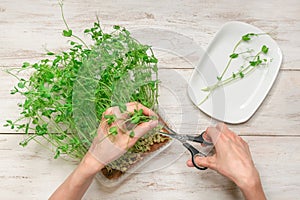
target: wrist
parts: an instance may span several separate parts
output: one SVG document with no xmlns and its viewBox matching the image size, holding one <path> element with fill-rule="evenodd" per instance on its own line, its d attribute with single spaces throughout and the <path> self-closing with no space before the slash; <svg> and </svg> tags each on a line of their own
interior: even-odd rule
<svg viewBox="0 0 300 200">
<path fill-rule="evenodd" d="M 264 194 L 263 188 L 261 182 L 260 177 L 256 169 L 255 172 L 252 177 L 249 177 L 246 181 L 240 182 L 242 183 L 237 184 L 238 186 L 241 190 L 246 200 L 253 200 L 251 199 L 260 200 L 265 200 L 266 198 Z"/>
<path fill-rule="evenodd" d="M 88 151 L 82 160 L 79 166 L 82 172 L 83 171 L 85 175 L 89 176 L 93 176 L 97 174 L 103 167 L 104 169 L 104 164 L 101 163 L 95 159 L 93 155 L 89 152 Z"/>
<path fill-rule="evenodd" d="M 257 172 L 256 168 L 253 168 L 250 172 L 252 173 L 247 173 L 243 174 L 245 175 L 244 177 L 240 177 L 240 178 L 236 183 L 239 187 L 240 188 L 243 190 L 244 190 L 250 187 L 254 187 L 258 184 L 260 183 L 260 179 L 258 171 Z"/>
</svg>

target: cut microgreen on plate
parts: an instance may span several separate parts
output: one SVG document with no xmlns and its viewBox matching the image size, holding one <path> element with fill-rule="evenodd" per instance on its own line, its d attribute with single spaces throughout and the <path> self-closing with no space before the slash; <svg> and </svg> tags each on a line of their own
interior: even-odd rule
<svg viewBox="0 0 300 200">
<path fill-rule="evenodd" d="M 255 50 L 251 48 L 243 51 L 238 52 L 240 44 L 247 44 L 251 47 L 251 40 L 255 40 L 257 36 L 258 37 L 265 34 L 250 33 L 241 36 L 241 39 L 234 45 L 232 53 L 228 56 L 228 60 L 220 76 L 216 76 L 216 83 L 208 86 L 201 89 L 203 92 L 207 92 L 207 95 L 199 102 L 198 107 L 202 104 L 207 100 L 214 90 L 222 86 L 224 86 L 237 80 L 243 79 L 245 77 L 249 75 L 256 69 L 262 66 L 266 66 L 273 60 L 267 56 L 269 49 L 265 44 L 261 46 L 259 51 L 255 53 Z M 244 64 L 240 66 L 238 70 L 231 72 L 231 75 L 227 77 L 224 77 L 227 71 L 229 70 L 230 66 L 234 64 L 233 61 L 241 58 Z"/>
</svg>

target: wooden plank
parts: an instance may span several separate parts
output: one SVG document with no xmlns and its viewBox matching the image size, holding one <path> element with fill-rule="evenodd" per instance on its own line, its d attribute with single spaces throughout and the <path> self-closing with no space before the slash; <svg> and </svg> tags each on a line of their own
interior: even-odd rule
<svg viewBox="0 0 300 200">
<path fill-rule="evenodd" d="M 300 82 L 299 80 L 300 72 L 296 71 L 282 71 L 279 75 L 274 85 L 266 99 L 252 118 L 247 123 L 231 126 L 242 135 L 299 135 L 300 123 L 299 124 L 300 116 Z M 161 86 L 160 95 L 160 104 L 163 109 L 166 117 L 169 122 L 182 131 L 193 132 L 197 132 L 201 131 L 206 127 L 213 123 L 209 117 L 198 110 L 191 102 L 186 92 L 187 82 L 192 73 L 192 69 L 160 69 Z M 10 119 L 14 120 L 18 118 L 20 110 L 16 104 L 21 101 L 19 96 L 10 95 L 9 91 L 17 82 L 14 77 L 0 71 L 0 80 L 3 85 L 0 89 L 0 108 L 1 112 L 0 119 L 0 133 L 13 133 L 15 132 L 2 126 L 5 122 L 5 120 Z"/>
<path fill-rule="evenodd" d="M 273 38 L 277 41 L 283 52 L 285 58 L 281 69 L 300 69 L 299 49 L 300 39 L 298 36 L 300 31 L 300 6 L 299 1 L 295 0 L 283 1 L 278 0 L 271 3 L 255 1 L 245 3 L 242 1 L 203 1 L 191 0 L 182 2 L 168 0 L 154 3 L 150 1 L 141 3 L 135 0 L 119 1 L 108 1 L 104 2 L 88 1 L 78 3 L 76 0 L 65 1 L 65 15 L 73 32 L 87 40 L 89 40 L 80 33 L 86 28 L 92 25 L 95 20 L 95 14 L 99 16 L 105 30 L 110 31 L 112 25 L 117 24 L 125 26 L 132 31 L 143 28 L 155 28 L 168 30 L 178 34 L 182 34 L 193 40 L 197 44 L 204 49 L 213 38 L 215 33 L 219 30 L 221 25 L 228 21 L 237 20 L 246 22 L 259 27 L 263 30 L 270 33 Z M 33 62 L 42 58 L 46 49 L 57 52 L 67 48 L 67 40 L 61 36 L 61 32 L 65 28 L 61 18 L 59 7 L 56 2 L 48 1 L 38 2 L 40 1 L 26 0 L 18 3 L 18 6 L 9 0 L 5 0 L 0 2 L 0 66 L 19 66 L 25 61 Z M 175 42 L 174 38 L 169 38 L 171 42 Z M 160 33 L 155 36 L 161 37 Z"/>
<path fill-rule="evenodd" d="M 199 132 L 212 123 L 209 117 L 197 110 L 191 103 L 185 93 L 187 81 L 191 75 L 192 69 L 197 63 L 202 51 L 212 39 L 222 24 L 234 20 L 243 21 L 254 25 L 269 33 L 278 43 L 283 52 L 284 58 L 279 77 L 268 96 L 254 116 L 246 124 L 230 126 L 233 130 L 242 135 L 249 142 L 255 162 L 260 172 L 268 199 L 293 199 L 299 195 L 300 161 L 298 156 L 300 140 L 298 131 L 300 127 L 300 83 L 299 79 L 300 67 L 299 50 L 300 40 L 300 4 L 298 0 L 276 1 L 250 1 L 222 0 L 200 1 L 195 0 L 179 1 L 166 0 L 157 2 L 128 0 L 108 1 L 86 1 L 66 0 L 64 8 L 66 18 L 74 32 L 85 40 L 89 40 L 80 33 L 95 21 L 95 14 L 99 16 L 105 31 L 109 31 L 114 24 L 123 25 L 136 34 L 139 30 L 151 27 L 156 31 L 167 30 L 161 34 L 144 34 L 138 39 L 151 39 L 159 42 L 153 45 L 160 62 L 162 84 L 160 101 L 167 120 L 182 132 Z M 2 126 L 6 119 L 17 119 L 19 111 L 16 105 L 21 96 L 9 96 L 9 91 L 17 81 L 1 71 L 0 76 L 0 187 L 0 191 L 2 199 L 46 199 L 53 191 L 76 166 L 77 162 L 67 162 L 61 159 L 53 160 L 53 155 L 36 144 L 31 144 L 25 149 L 17 145 L 24 136 L 13 134 L 4 134 L 12 131 Z M 21 65 L 24 61 L 35 62 L 45 57 L 45 49 L 57 52 L 67 49 L 67 40 L 60 35 L 64 27 L 57 2 L 26 0 L 15 2 L 7 0 L 1 0 L 0 5 L 0 67 L 10 68 Z M 223 177 L 209 170 L 201 172 L 185 167 L 185 161 L 189 155 L 186 151 L 175 163 L 154 173 L 138 174 L 114 190 L 105 190 L 95 181 L 84 199 L 200 199 L 241 199 L 241 194 L 236 186 Z M 171 149 L 162 155 L 177 155 L 183 148 L 175 142 Z M 162 37 L 168 35 L 168 31 L 172 33 L 166 38 Z M 171 68 L 181 68 L 176 70 Z"/>
<path fill-rule="evenodd" d="M 202 171 L 198 171 L 192 168 L 186 168 L 185 163 L 189 155 L 187 152 L 171 165 L 155 172 L 135 174 L 131 178 L 117 188 L 113 189 L 106 189 L 95 181 L 89 190 L 84 199 L 172 199 L 198 199 L 202 197 L 206 199 L 242 199 L 238 188 L 232 183 L 220 175 L 210 170 Z M 52 159 L 53 155 L 36 144 L 32 144 L 25 148 L 18 146 L 18 142 L 23 137 L 14 135 L 2 135 L 0 137 L 0 191 L 2 199 L 46 199 L 65 178 L 76 166 L 76 162 L 65 161 L 61 159 L 56 160 Z M 268 199 L 292 199 L 300 194 L 299 187 L 300 171 L 299 167 L 300 161 L 298 154 L 300 150 L 300 137 L 259 137 L 253 136 L 243 138 L 249 143 L 255 163 L 260 172 L 265 191 Z M 179 143 L 174 143 L 174 148 L 184 151 L 183 147 Z"/>
</svg>

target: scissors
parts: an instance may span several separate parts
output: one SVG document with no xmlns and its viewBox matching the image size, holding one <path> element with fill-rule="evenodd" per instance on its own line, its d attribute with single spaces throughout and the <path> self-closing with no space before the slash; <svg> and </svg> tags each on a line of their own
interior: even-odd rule
<svg viewBox="0 0 300 200">
<path fill-rule="evenodd" d="M 213 143 L 207 141 L 203 138 L 203 134 L 206 132 L 204 131 L 199 135 L 195 136 L 186 134 L 179 134 L 170 128 L 166 126 L 164 126 L 164 129 L 168 131 L 170 133 L 168 133 L 161 131 L 159 132 L 162 134 L 170 137 L 176 139 L 182 143 L 184 147 L 186 147 L 190 152 L 192 156 L 192 162 L 197 169 L 202 170 L 206 170 L 207 168 L 208 167 L 203 167 L 198 165 L 195 161 L 195 159 L 197 156 L 206 157 L 206 155 L 198 150 L 193 146 L 186 141 L 191 141 L 207 145 L 213 145 Z"/>
</svg>

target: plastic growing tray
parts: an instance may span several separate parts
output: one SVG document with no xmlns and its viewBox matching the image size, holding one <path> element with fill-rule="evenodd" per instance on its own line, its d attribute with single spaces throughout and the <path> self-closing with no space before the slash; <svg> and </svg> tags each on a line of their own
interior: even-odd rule
<svg viewBox="0 0 300 200">
<path fill-rule="evenodd" d="M 130 166 L 128 170 L 121 174 L 118 178 L 114 178 L 110 179 L 105 176 L 102 171 L 97 174 L 96 177 L 96 178 L 100 183 L 102 185 L 105 187 L 109 188 L 111 187 L 115 187 L 119 185 L 131 176 L 137 173 L 142 173 L 140 172 L 136 172 L 139 170 L 147 163 L 149 162 L 156 157 L 160 155 L 159 154 L 167 149 L 173 142 L 172 138 L 171 140 L 170 138 L 164 145 L 152 152 L 150 152 L 140 153 L 140 157 L 138 161 Z"/>
</svg>

